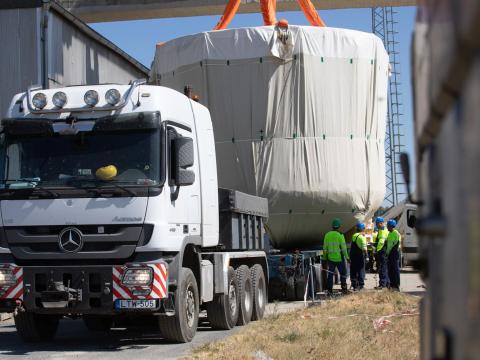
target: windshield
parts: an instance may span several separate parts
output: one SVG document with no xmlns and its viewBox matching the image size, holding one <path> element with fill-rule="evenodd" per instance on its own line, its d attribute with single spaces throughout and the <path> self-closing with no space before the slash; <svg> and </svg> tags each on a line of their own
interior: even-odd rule
<svg viewBox="0 0 480 360">
<path fill-rule="evenodd" d="M 3 162 L 2 187 L 12 189 L 18 188 L 41 187 L 92 186 L 104 186 L 110 184 L 114 186 L 136 186 L 157 185 L 160 181 L 160 129 L 156 129 L 107 132 L 81 132 L 75 135 L 62 135 L 56 134 L 36 136 L 14 135 L 7 135 L 4 141 L 1 157 Z"/>
</svg>

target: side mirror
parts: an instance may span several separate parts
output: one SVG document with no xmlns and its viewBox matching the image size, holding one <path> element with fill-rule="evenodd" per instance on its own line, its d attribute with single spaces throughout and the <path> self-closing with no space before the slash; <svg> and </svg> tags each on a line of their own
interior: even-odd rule
<svg viewBox="0 0 480 360">
<path fill-rule="evenodd" d="M 186 137 L 180 137 L 173 140 L 173 144 L 172 148 L 173 152 L 173 181 L 174 185 L 179 186 L 185 186 L 192 185 L 195 180 L 195 173 L 187 168 L 193 166 L 194 162 L 194 152 L 193 139 Z"/>
</svg>

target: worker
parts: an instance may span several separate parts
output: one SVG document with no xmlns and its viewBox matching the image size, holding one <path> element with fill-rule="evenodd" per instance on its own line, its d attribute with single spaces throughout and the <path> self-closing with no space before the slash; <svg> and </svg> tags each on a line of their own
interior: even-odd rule
<svg viewBox="0 0 480 360">
<path fill-rule="evenodd" d="M 367 241 L 365 235 L 365 223 L 358 223 L 356 226 L 357 232 L 352 237 L 350 252 L 350 274 L 352 287 L 355 291 L 360 290 L 364 288 L 365 276 L 365 269 L 366 259 L 368 258 L 367 247 Z"/>
<path fill-rule="evenodd" d="M 331 294 L 333 291 L 333 276 L 337 268 L 339 270 L 340 276 L 342 292 L 347 294 L 347 281 L 346 283 L 347 273 L 345 260 L 350 262 L 344 236 L 339 230 L 341 225 L 341 220 L 337 218 L 332 221 L 332 231 L 330 231 L 324 236 L 323 249 L 324 260 L 326 260 L 328 265 L 327 288 L 327 293 Z"/>
<path fill-rule="evenodd" d="M 387 227 L 389 232 L 386 242 L 386 253 L 388 261 L 388 274 L 390 282 L 390 287 L 395 290 L 399 291 L 400 287 L 400 253 L 399 249 L 401 240 L 401 236 L 399 232 L 395 228 L 397 224 L 394 219 L 390 219 L 387 223 Z"/>
<path fill-rule="evenodd" d="M 386 248 L 385 243 L 388 236 L 388 231 L 385 227 L 385 225 L 383 217 L 377 217 L 375 221 L 378 230 L 375 251 L 376 249 L 376 262 L 379 278 L 379 284 L 377 289 L 381 289 L 389 287 L 388 269 L 387 265 Z"/>
</svg>

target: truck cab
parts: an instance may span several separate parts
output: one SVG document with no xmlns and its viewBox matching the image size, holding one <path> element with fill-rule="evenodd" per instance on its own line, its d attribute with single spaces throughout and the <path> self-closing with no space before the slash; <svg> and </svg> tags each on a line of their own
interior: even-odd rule
<svg viewBox="0 0 480 360">
<path fill-rule="evenodd" d="M 159 327 L 165 337 L 181 342 L 190 341 L 195 334 L 200 306 L 209 304 L 211 317 L 215 312 L 218 327 L 232 328 L 241 316 L 242 283 L 261 277 L 265 284 L 266 263 L 263 251 L 228 252 L 219 240 L 219 205 L 214 137 L 209 110 L 177 91 L 136 81 L 128 85 L 77 86 L 59 89 L 31 89 L 14 97 L 6 116 L 2 121 L 0 163 L 0 208 L 2 227 L 0 231 L 0 311 L 15 311 L 15 322 L 19 333 L 26 341 L 53 338 L 60 317 L 81 315 L 90 329 L 109 329 L 118 317 L 148 314 L 159 318 Z M 256 199 L 263 208 L 266 201 L 255 198 L 247 213 L 255 213 Z M 251 294 L 249 307 L 255 307 L 255 294 Z M 268 214 L 256 212 L 261 220 Z"/>
</svg>

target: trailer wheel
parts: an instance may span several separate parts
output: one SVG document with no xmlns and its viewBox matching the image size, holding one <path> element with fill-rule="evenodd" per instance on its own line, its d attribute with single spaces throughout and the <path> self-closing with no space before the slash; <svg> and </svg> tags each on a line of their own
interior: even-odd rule
<svg viewBox="0 0 480 360">
<path fill-rule="evenodd" d="M 99 332 L 106 331 L 110 330 L 113 324 L 113 319 L 111 316 L 93 315 L 84 315 L 83 317 L 83 321 L 88 330 L 92 332 Z"/>
<path fill-rule="evenodd" d="M 240 265 L 235 271 L 237 279 L 239 290 L 240 305 L 239 308 L 239 315 L 237 325 L 245 325 L 249 323 L 252 317 L 253 307 L 253 295 L 251 277 L 251 272 L 248 266 L 244 265 Z"/>
<path fill-rule="evenodd" d="M 32 313 L 27 311 L 19 312 L 14 316 L 14 320 L 17 332 L 24 342 L 33 342 L 48 341 L 53 339 L 57 331 L 59 321 L 59 317 Z"/>
<path fill-rule="evenodd" d="M 266 304 L 267 295 L 266 290 L 266 284 L 264 272 L 262 266 L 259 264 L 255 264 L 251 269 L 251 278 L 252 284 L 253 302 L 252 321 L 254 321 L 262 319 L 264 315 Z"/>
<path fill-rule="evenodd" d="M 175 306 L 175 315 L 171 316 L 163 316 L 159 318 L 159 327 L 162 334 L 167 340 L 183 343 L 190 342 L 196 334 L 198 324 L 199 312 L 199 293 L 196 279 L 192 271 L 188 268 L 181 268 L 179 272 L 179 277 L 178 286 L 176 290 L 174 302 Z"/>
<path fill-rule="evenodd" d="M 303 278 L 299 278 L 295 283 L 295 297 L 297 301 L 303 301 L 304 299 L 305 292 L 306 288 L 306 283 L 304 279 Z M 307 296 L 309 295 L 308 293 Z"/>
<path fill-rule="evenodd" d="M 285 285 L 285 299 L 288 301 L 294 301 L 296 300 L 295 281 L 294 277 L 292 276 L 288 278 L 287 281 Z"/>
<path fill-rule="evenodd" d="M 239 313 L 239 290 L 236 275 L 233 267 L 229 267 L 228 272 L 228 293 L 226 294 L 216 295 L 212 302 L 207 303 L 207 316 L 211 326 L 213 329 L 224 330 L 232 329 L 237 324 Z"/>
</svg>

